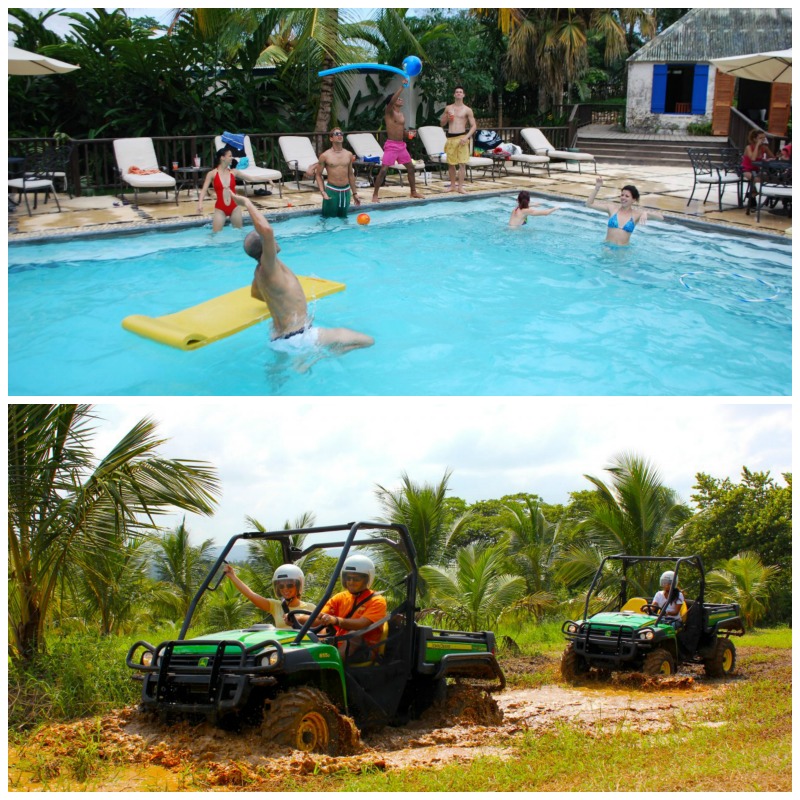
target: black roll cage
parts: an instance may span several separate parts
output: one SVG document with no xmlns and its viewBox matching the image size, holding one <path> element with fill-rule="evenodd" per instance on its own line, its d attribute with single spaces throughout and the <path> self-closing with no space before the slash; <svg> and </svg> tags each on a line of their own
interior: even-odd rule
<svg viewBox="0 0 800 800">
<path fill-rule="evenodd" d="M 344 563 L 353 545 L 386 545 L 395 550 L 409 562 L 409 578 L 407 588 L 407 598 L 416 598 L 418 575 L 416 567 L 416 551 L 406 525 L 394 523 L 382 523 L 361 521 L 337 525 L 265 532 L 253 531 L 235 534 L 224 547 L 192 600 L 177 638 L 181 641 L 185 638 L 198 603 L 206 591 L 214 591 L 221 581 L 221 577 L 212 588 L 212 581 L 225 562 L 227 555 L 238 541 L 267 540 L 280 542 L 285 563 L 294 563 L 315 550 L 341 548 L 339 558 L 321 599 L 297 633 L 292 644 L 299 644 L 332 594 L 336 586 Z M 343 540 L 313 543 L 303 549 L 291 546 L 290 537 L 296 535 L 331 533 L 349 531 Z M 362 530 L 393 531 L 399 536 L 399 541 L 385 537 L 372 537 L 356 541 L 356 535 Z"/>
<path fill-rule="evenodd" d="M 695 602 L 704 603 L 705 573 L 702 558 L 698 555 L 683 557 L 653 556 L 632 556 L 621 554 L 616 554 L 603 558 L 587 591 L 583 619 L 589 619 L 589 606 L 592 594 L 600 580 L 606 561 L 620 561 L 622 565 L 622 591 L 626 592 L 627 582 L 627 567 L 646 562 L 659 562 L 674 565 L 674 571 L 675 575 L 671 593 L 678 593 L 678 582 L 680 566 L 685 564 L 698 568 L 700 575 L 700 592 Z M 666 603 L 657 616 L 656 623 L 660 622 L 666 611 Z"/>
</svg>

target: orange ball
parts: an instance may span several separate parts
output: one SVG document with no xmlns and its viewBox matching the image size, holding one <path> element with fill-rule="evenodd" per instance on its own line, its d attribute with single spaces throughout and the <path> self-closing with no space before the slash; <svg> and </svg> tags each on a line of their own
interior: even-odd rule
<svg viewBox="0 0 800 800">
<path fill-rule="evenodd" d="M 369 224 L 370 220 L 370 216 L 365 213 L 360 213 L 357 218 L 357 223 L 360 225 L 365 225 Z"/>
<path fill-rule="evenodd" d="M 290 202 L 288 202 L 287 205 L 287 207 L 291 207 L 290 208 L 294 205 Z"/>
</svg>

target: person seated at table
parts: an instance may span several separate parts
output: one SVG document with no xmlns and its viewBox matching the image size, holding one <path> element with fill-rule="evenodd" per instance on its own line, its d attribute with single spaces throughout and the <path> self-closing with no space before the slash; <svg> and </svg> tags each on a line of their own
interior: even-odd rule
<svg viewBox="0 0 800 800">
<path fill-rule="evenodd" d="M 212 230 L 215 234 L 224 227 L 227 218 L 230 218 L 232 227 L 243 228 L 243 219 L 241 210 L 231 198 L 236 190 L 236 178 L 239 172 L 231 167 L 233 156 L 231 147 L 223 147 L 215 153 L 215 167 L 207 173 L 198 200 L 197 210 L 199 214 L 203 212 L 203 202 L 211 185 L 212 179 L 216 198 L 212 223 Z"/>
<path fill-rule="evenodd" d="M 757 191 L 754 184 L 760 180 L 758 175 L 760 168 L 757 162 L 769 159 L 775 159 L 774 155 L 767 145 L 767 135 L 759 129 L 752 129 L 748 136 L 748 144 L 745 148 L 742 161 L 743 178 L 749 182 L 748 194 L 750 207 L 755 208 L 757 200 Z"/>
<path fill-rule="evenodd" d="M 787 161 L 791 162 L 791 143 L 788 143 L 781 148 L 779 158 L 780 160 Z"/>
</svg>

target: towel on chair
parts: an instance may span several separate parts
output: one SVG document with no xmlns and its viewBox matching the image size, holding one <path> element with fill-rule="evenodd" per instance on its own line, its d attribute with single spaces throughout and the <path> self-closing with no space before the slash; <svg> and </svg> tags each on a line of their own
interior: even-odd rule
<svg viewBox="0 0 800 800">
<path fill-rule="evenodd" d="M 137 166 L 131 166 L 128 170 L 129 174 L 145 175 L 156 174 L 160 174 L 161 170 L 157 169 L 143 169 Z"/>
<path fill-rule="evenodd" d="M 244 151 L 244 146 L 245 134 L 236 134 L 225 131 L 221 137 L 222 142 L 241 151 Z"/>
</svg>

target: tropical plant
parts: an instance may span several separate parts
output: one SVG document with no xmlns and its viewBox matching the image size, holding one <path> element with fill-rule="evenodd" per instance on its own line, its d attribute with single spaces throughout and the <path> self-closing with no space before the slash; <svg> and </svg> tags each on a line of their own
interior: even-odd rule
<svg viewBox="0 0 800 800">
<path fill-rule="evenodd" d="M 166 532 L 155 539 L 156 551 L 155 578 L 158 582 L 153 594 L 154 598 L 164 614 L 173 622 L 184 618 L 199 587 L 214 562 L 213 548 L 214 544 L 213 539 L 206 539 L 198 545 L 192 545 L 190 541 L 190 531 L 185 527 L 185 518 L 174 530 Z"/>
<path fill-rule="evenodd" d="M 238 590 L 231 582 L 226 580 L 208 597 L 203 613 L 203 623 L 209 632 L 214 632 L 238 629 L 246 627 L 255 619 L 258 613 L 256 607 L 245 597 Z"/>
<path fill-rule="evenodd" d="M 774 581 L 781 568 L 775 566 L 765 566 L 756 553 L 744 551 L 720 563 L 717 568 L 708 573 L 706 580 L 707 598 L 713 602 L 735 602 L 740 605 L 741 615 L 747 628 L 753 628 L 756 622 L 766 614 L 768 607 L 768 601 L 774 587 Z"/>
<path fill-rule="evenodd" d="M 177 508 L 201 514 L 211 514 L 219 488 L 215 470 L 202 462 L 163 458 L 157 453 L 164 441 L 156 436 L 156 424 L 147 418 L 140 421 L 101 459 L 94 454 L 94 416 L 89 405 L 8 404 L 9 624 L 14 655 L 28 661 L 44 647 L 44 630 L 50 617 L 51 605 L 59 582 L 68 569 L 89 566 L 124 535 L 129 540 L 156 528 L 156 518 Z"/>
<path fill-rule="evenodd" d="M 525 592 L 525 583 L 523 577 L 507 574 L 507 549 L 501 544 L 483 549 L 472 544 L 459 550 L 456 555 L 455 564 L 446 568 L 429 565 L 420 567 L 420 572 L 430 589 L 430 602 L 437 609 L 432 613 L 437 622 L 460 630 L 475 631 L 493 629 L 501 618 Z"/>
<path fill-rule="evenodd" d="M 402 487 L 393 491 L 378 484 L 376 494 L 383 511 L 382 521 L 404 524 L 408 530 L 416 552 L 417 565 L 445 565 L 454 559 L 449 545 L 468 522 L 471 516 L 467 513 L 451 521 L 445 501 L 451 472 L 447 470 L 438 484 L 416 484 L 405 472 L 401 476 Z M 392 551 L 387 553 L 385 547 L 381 552 L 385 572 L 390 583 L 402 580 L 409 569 L 403 559 Z M 428 589 L 423 574 L 419 588 L 420 595 L 424 597 Z"/>
<path fill-rule="evenodd" d="M 584 538 L 574 542 L 559 561 L 558 578 L 569 585 L 581 584 L 593 575 L 604 555 L 617 554 L 655 556 L 676 556 L 677 535 L 681 527 L 690 517 L 690 511 L 678 498 L 675 492 L 664 485 L 657 470 L 643 458 L 625 453 L 615 458 L 607 470 L 612 476 L 610 485 L 595 477 L 584 475 L 595 487 L 588 516 L 578 526 Z M 638 577 L 640 591 L 646 591 L 655 578 L 656 567 L 652 571 L 642 570 Z"/>
</svg>

